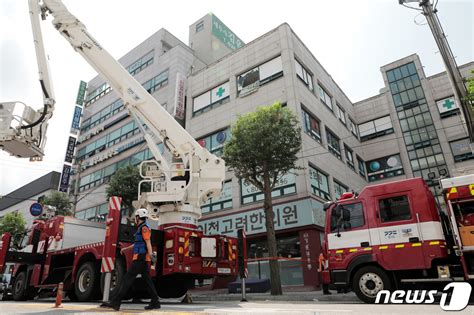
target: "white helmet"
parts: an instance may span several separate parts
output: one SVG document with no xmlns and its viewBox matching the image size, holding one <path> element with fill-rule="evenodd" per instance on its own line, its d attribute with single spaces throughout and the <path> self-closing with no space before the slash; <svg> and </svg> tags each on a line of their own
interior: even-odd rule
<svg viewBox="0 0 474 315">
<path fill-rule="evenodd" d="M 142 208 L 135 210 L 135 216 L 137 216 L 141 218 L 148 218 L 148 213 L 147 209 Z"/>
</svg>

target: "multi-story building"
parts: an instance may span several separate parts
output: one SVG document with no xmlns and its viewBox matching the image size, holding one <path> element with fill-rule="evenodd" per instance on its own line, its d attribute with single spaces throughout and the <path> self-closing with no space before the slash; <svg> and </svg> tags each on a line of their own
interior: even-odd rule
<svg viewBox="0 0 474 315">
<path fill-rule="evenodd" d="M 142 161 L 152 157 L 136 122 L 124 108 L 123 102 L 100 75 L 87 83 L 87 95 L 84 102 L 84 114 L 82 120 L 75 161 L 76 169 L 76 181 L 72 186 L 76 188 L 76 217 L 86 219 L 93 219 L 108 212 L 105 189 L 108 181 L 118 168 L 128 165 L 137 165 Z M 161 29 L 132 50 L 119 60 L 125 69 L 137 79 L 149 93 L 153 95 L 178 121 L 184 123 L 184 102 L 178 102 L 176 90 L 183 87 L 179 83 L 195 68 L 205 65 L 195 57 L 192 50 L 165 29 Z"/>
<path fill-rule="evenodd" d="M 443 72 L 426 78 L 418 55 L 412 55 L 380 67 L 385 84 L 378 95 L 354 104 L 359 125 L 360 139 L 367 165 L 369 181 L 384 181 L 402 178 L 423 177 L 433 188 L 435 194 L 437 180 L 441 177 L 465 172 L 473 166 L 473 154 L 470 147 L 466 127 L 463 123 L 459 107 L 455 100 L 447 75 Z M 459 67 L 462 74 L 465 78 L 474 67 L 474 61 Z"/>
<path fill-rule="evenodd" d="M 0 198 L 0 218 L 11 212 L 16 212 L 22 215 L 26 222 L 27 226 L 30 226 L 36 218 L 30 212 L 30 208 L 32 204 L 38 202 L 43 198 L 58 190 L 61 174 L 53 171 L 15 190 Z"/>
<path fill-rule="evenodd" d="M 285 175 L 272 192 L 283 285 L 319 285 L 317 260 L 321 249 L 325 214 L 322 205 L 349 190 L 359 191 L 370 182 L 378 183 L 390 180 L 422 176 L 433 185 L 435 179 L 473 166 L 474 162 L 446 74 L 442 73 L 426 78 L 418 57 L 414 54 L 381 68 L 386 85 L 377 96 L 353 104 L 314 56 L 288 25 L 283 24 L 249 43 L 245 44 L 215 16 L 210 13 L 189 27 L 189 47 L 180 42 L 165 30 L 161 30 L 125 56 L 120 61 L 161 103 L 174 113 L 177 72 L 186 77 L 186 113 L 182 121 L 190 134 L 212 153 L 221 155 L 224 143 L 230 138 L 230 129 L 238 115 L 252 111 L 258 106 L 279 102 L 294 112 L 301 121 L 303 145 L 297 164 L 304 169 Z M 77 217 L 91 219 L 108 211 L 105 201 L 105 183 L 120 166 L 135 164 L 151 156 L 131 118 L 123 110 L 123 104 L 98 76 L 90 82 L 76 160 L 85 168 L 80 174 Z M 265 240 L 265 220 L 263 212 L 263 194 L 254 186 L 238 179 L 228 170 L 221 196 L 203 205 L 200 226 L 207 234 L 220 233 L 234 236 L 238 228 L 245 228 L 248 236 L 249 270 L 251 278 L 269 277 L 268 262 L 260 259 L 268 257 Z M 360 226 L 364 220 L 361 209 L 351 209 L 352 227 Z M 460 67 L 463 74 L 474 67 L 471 63 Z"/>
</svg>

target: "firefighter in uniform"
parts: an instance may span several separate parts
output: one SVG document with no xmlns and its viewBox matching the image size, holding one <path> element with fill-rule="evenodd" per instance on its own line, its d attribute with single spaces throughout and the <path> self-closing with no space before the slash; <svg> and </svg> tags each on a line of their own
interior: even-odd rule
<svg viewBox="0 0 474 315">
<path fill-rule="evenodd" d="M 149 268 L 148 263 L 153 260 L 156 260 L 156 255 L 152 252 L 151 239 L 151 230 L 146 221 L 148 216 L 148 211 L 145 209 L 138 209 L 135 213 L 135 222 L 138 227 L 135 235 L 135 241 L 133 245 L 121 249 L 121 253 L 130 248 L 133 247 L 133 262 L 124 277 L 118 294 L 112 299 L 110 303 L 107 303 L 103 306 L 114 308 L 113 309 L 118 311 L 121 305 L 121 301 L 125 296 L 133 283 L 137 275 L 141 274 L 143 280 L 144 280 L 151 298 L 151 303 L 147 306 L 145 306 L 145 310 L 160 309 L 160 304 L 159 299 L 153 282 L 149 274 Z"/>
</svg>

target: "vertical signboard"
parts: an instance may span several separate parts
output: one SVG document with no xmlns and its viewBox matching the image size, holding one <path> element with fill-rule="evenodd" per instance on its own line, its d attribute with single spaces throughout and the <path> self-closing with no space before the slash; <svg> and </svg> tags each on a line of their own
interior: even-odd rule
<svg viewBox="0 0 474 315">
<path fill-rule="evenodd" d="M 173 112 L 173 116 L 178 119 L 183 120 L 185 115 L 185 83 L 186 83 L 184 75 L 178 72 L 176 78 L 175 99 L 175 104 Z"/>
<path fill-rule="evenodd" d="M 70 177 L 71 173 L 71 166 L 64 163 L 63 168 L 60 183 L 58 191 L 66 193 L 68 192 Z"/>
<path fill-rule="evenodd" d="M 87 83 L 81 80 L 80 83 L 76 98 L 75 106 L 70 132 L 71 135 L 69 136 L 68 140 L 63 168 L 60 183 L 58 189 L 59 191 L 67 193 L 69 188 L 69 184 L 72 173 L 72 164 L 73 162 L 76 144 L 76 137 L 79 133 L 80 129 L 80 123 L 82 112 L 82 108 L 84 101 L 86 93 Z"/>
</svg>

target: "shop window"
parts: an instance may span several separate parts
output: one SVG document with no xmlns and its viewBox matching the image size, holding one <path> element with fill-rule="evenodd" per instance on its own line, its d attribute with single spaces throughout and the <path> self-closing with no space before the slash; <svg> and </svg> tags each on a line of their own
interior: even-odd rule
<svg viewBox="0 0 474 315">
<path fill-rule="evenodd" d="M 200 113 L 205 112 L 211 109 L 221 105 L 230 101 L 230 94 L 229 81 L 226 82 L 207 91 L 193 98 L 193 116 L 194 116 Z"/>
<path fill-rule="evenodd" d="M 359 128 L 358 126 L 361 141 L 366 141 L 378 137 L 393 133 L 394 131 L 390 116 L 388 115 L 359 125 Z"/>
<path fill-rule="evenodd" d="M 369 182 L 380 180 L 397 176 L 405 174 L 399 153 L 395 155 L 387 156 L 366 162 Z"/>
<path fill-rule="evenodd" d="M 295 63 L 296 73 L 297 77 L 302 80 L 302 81 L 312 92 L 314 89 L 313 82 L 313 78 L 311 73 L 295 59 Z"/>
<path fill-rule="evenodd" d="M 259 86 L 263 85 L 273 80 L 282 76 L 283 72 L 281 56 L 279 56 L 269 61 L 243 73 L 237 76 L 237 94 L 241 97 L 243 97 L 258 90 Z"/>
<path fill-rule="evenodd" d="M 309 165 L 310 183 L 312 190 L 313 194 L 322 198 L 326 200 L 331 200 L 331 198 L 329 190 L 329 184 L 328 175 L 327 175 L 311 165 Z"/>
<path fill-rule="evenodd" d="M 318 84 L 319 96 L 320 100 L 332 111 L 333 111 L 332 99 L 330 95 L 327 93 L 325 89 Z"/>
<path fill-rule="evenodd" d="M 328 129 L 326 128 L 327 141 L 328 145 L 328 150 L 335 156 L 339 159 L 343 159 L 341 157 L 341 153 L 340 142 L 339 144 L 340 139 L 333 133 Z"/>
<path fill-rule="evenodd" d="M 346 123 L 345 112 L 340 105 L 336 103 L 336 109 L 335 113 L 339 120 L 345 125 Z"/>
<path fill-rule="evenodd" d="M 466 138 L 462 139 L 449 142 L 455 162 L 459 162 L 464 161 L 471 159 L 474 159 L 474 154 L 472 150 L 471 149 L 469 138 Z"/>
<path fill-rule="evenodd" d="M 303 108 L 302 112 L 304 124 L 304 128 L 305 132 L 318 142 L 321 143 L 321 124 L 319 120 L 315 118 L 311 115 L 305 110 Z"/>
<path fill-rule="evenodd" d="M 205 204 L 201 206 L 202 213 L 206 213 L 216 211 L 233 208 L 232 207 L 232 181 L 230 180 L 224 183 L 220 196 L 216 198 L 210 198 Z"/>
<path fill-rule="evenodd" d="M 380 217 L 382 222 L 391 222 L 396 221 L 407 220 L 411 219 L 411 213 L 409 204 L 407 196 L 396 196 L 398 197 L 393 197 L 379 200 Z"/>
<path fill-rule="evenodd" d="M 335 198 L 338 199 L 341 195 L 349 190 L 348 187 L 338 182 L 339 181 L 334 180 L 334 188 Z"/>
<path fill-rule="evenodd" d="M 353 157 L 353 151 L 346 145 L 344 145 L 345 156 L 346 158 L 346 162 L 349 168 L 350 168 L 355 171 L 355 169 Z"/>
<path fill-rule="evenodd" d="M 288 195 L 296 193 L 296 177 L 293 173 L 288 173 L 280 178 L 272 191 L 272 198 Z M 241 180 L 241 201 L 242 205 L 265 200 L 264 199 L 264 194 L 256 187 L 252 184 L 244 180 Z"/>
</svg>

